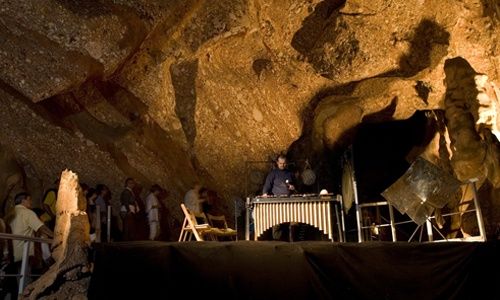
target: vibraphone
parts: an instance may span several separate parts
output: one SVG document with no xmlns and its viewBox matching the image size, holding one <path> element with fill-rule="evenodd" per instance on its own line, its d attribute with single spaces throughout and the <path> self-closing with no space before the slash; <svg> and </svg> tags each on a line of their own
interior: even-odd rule
<svg viewBox="0 0 500 300">
<path fill-rule="evenodd" d="M 272 227 L 281 223 L 294 222 L 304 223 L 314 226 L 327 235 L 329 239 L 333 241 L 333 230 L 332 215 L 335 214 L 335 222 L 337 226 L 339 241 L 341 242 L 345 241 L 344 230 L 345 229 L 342 211 L 342 199 L 341 195 L 334 196 L 331 194 L 324 195 L 310 194 L 296 194 L 289 197 L 263 197 L 247 198 L 247 209 L 246 232 L 246 239 L 250 240 L 250 216 L 253 216 L 254 224 L 254 240 L 258 240 L 259 236 Z"/>
</svg>

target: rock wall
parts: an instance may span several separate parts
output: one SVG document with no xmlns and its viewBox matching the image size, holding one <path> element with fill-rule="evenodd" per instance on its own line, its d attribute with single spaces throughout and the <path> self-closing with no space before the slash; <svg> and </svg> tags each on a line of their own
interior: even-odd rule
<svg viewBox="0 0 500 300">
<path fill-rule="evenodd" d="M 363 122 L 380 122 L 409 118 L 416 110 L 445 109 L 444 63 L 448 58 L 463 57 L 477 73 L 488 75 L 488 83 L 498 83 L 500 77 L 499 42 L 500 4 L 493 0 L 471 1 L 392 0 L 311 1 L 243 0 L 205 1 L 201 0 L 149 1 L 100 0 L 90 3 L 65 0 L 0 0 L 0 143 L 11 151 L 30 178 L 46 186 L 66 168 L 75 171 L 82 182 L 92 185 L 102 182 L 112 187 L 115 208 L 125 177 L 135 177 L 147 190 L 152 183 L 158 183 L 171 191 L 166 206 L 178 223 L 182 220 L 179 204 L 184 194 L 197 179 L 216 191 L 225 199 L 217 205 L 228 215 L 233 215 L 235 198 L 244 198 L 249 190 L 249 174 L 266 173 L 269 157 L 285 150 L 296 159 L 310 159 L 314 168 L 322 163 L 326 151 L 341 151 L 351 140 L 357 125 Z"/>
</svg>

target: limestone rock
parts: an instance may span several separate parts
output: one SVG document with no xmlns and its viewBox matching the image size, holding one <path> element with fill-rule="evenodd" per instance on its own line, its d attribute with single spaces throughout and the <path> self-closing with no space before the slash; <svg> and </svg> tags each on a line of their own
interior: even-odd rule
<svg viewBox="0 0 500 300">
<path fill-rule="evenodd" d="M 80 187 L 77 175 L 69 170 L 64 170 L 61 175 L 60 184 L 58 191 L 58 199 L 56 205 L 56 224 L 52 246 L 52 256 L 55 262 L 41 277 L 26 287 L 22 298 L 31 299 L 37 299 L 44 295 L 48 298 L 56 299 L 65 298 L 81 297 L 86 295 L 90 274 L 90 264 L 88 258 L 90 247 L 90 236 L 89 238 L 90 227 L 87 214 L 85 212 L 87 204 Z"/>
<path fill-rule="evenodd" d="M 482 89 L 493 107 L 492 87 L 499 84 L 500 50 L 499 46 L 500 4 L 493 0 L 475 1 L 383 0 L 311 1 L 209 1 L 177 0 L 173 1 L 105 0 L 95 2 L 43 0 L 39 1 L 2 0 L 0 7 L 0 142 L 10 147 L 17 161 L 41 181 L 53 181 L 66 167 L 78 173 L 81 181 L 89 184 L 106 183 L 112 189 L 115 214 L 118 208 L 118 196 L 126 177 L 134 177 L 146 188 L 157 182 L 172 192 L 165 204 L 177 226 L 182 220 L 179 203 L 194 180 L 200 180 L 223 196 L 221 208 L 228 216 L 234 213 L 234 198 L 243 198 L 259 184 L 249 181 L 249 171 L 265 173 L 269 167 L 269 157 L 286 150 L 297 159 L 316 157 L 310 161 L 326 167 L 328 158 L 323 151 L 340 151 L 351 141 L 357 125 L 407 119 L 420 110 L 446 110 L 449 115 L 458 115 L 446 102 L 445 60 L 461 56 L 478 73 L 488 77 Z M 474 127 L 453 136 L 457 145 L 464 145 L 455 158 L 458 166 L 462 154 L 472 164 L 463 166 L 472 170 L 480 165 L 484 150 L 496 153 L 496 147 L 482 146 L 480 155 L 468 159 L 477 147 L 466 149 L 468 141 L 479 143 L 486 135 Z M 488 110 L 472 117 L 489 119 L 489 128 L 500 127 Z M 325 171 L 321 182 L 336 182 L 334 176 Z M 456 121 L 461 124 L 471 122 L 460 117 Z"/>
</svg>

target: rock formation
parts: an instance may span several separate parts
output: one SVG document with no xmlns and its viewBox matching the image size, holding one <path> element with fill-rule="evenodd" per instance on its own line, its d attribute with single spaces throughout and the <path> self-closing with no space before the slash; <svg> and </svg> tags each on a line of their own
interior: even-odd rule
<svg viewBox="0 0 500 300">
<path fill-rule="evenodd" d="M 90 248 L 89 225 L 88 217 L 85 212 L 86 208 L 86 201 L 82 194 L 77 175 L 68 170 L 62 172 L 58 194 L 56 224 L 53 241 L 51 246 L 52 250 L 52 256 L 55 262 L 41 277 L 26 287 L 22 298 L 31 299 L 38 299 L 42 297 L 49 299 L 73 299 L 81 297 L 85 298 L 90 277 L 90 271 L 89 252 Z"/>
<path fill-rule="evenodd" d="M 171 191 L 166 205 L 172 216 L 174 237 L 182 219 L 179 203 L 193 182 L 199 180 L 226 199 L 217 205 L 230 216 L 234 211 L 233 200 L 258 191 L 260 174 L 267 172 L 269 157 L 287 150 L 291 159 L 298 162 L 307 159 L 318 175 L 318 186 L 334 189 L 339 186 L 335 158 L 355 139 L 359 126 L 408 119 L 418 111 L 445 110 L 448 124 L 462 124 L 449 128 L 455 153 L 451 162 L 460 180 L 483 174 L 491 188 L 486 201 L 491 212 L 498 210 L 498 127 L 498 85 L 500 78 L 499 42 L 500 4 L 494 0 L 433 1 L 425 0 L 324 0 L 300 1 L 244 0 L 196 1 L 192 0 L 154 1 L 99 0 L 90 3 L 68 0 L 0 0 L 0 141 L 2 148 L 11 151 L 28 182 L 42 181 L 41 187 L 46 186 L 66 168 L 77 172 L 81 181 L 91 185 L 107 183 L 113 192 L 115 213 L 118 208 L 118 196 L 126 177 L 134 177 L 147 189 L 151 183 L 158 183 Z M 445 74 L 445 61 L 457 57 L 466 61 L 475 73 L 485 75 L 474 83 L 479 94 L 488 96 L 489 106 L 483 104 L 485 97 L 456 96 L 466 102 L 456 107 L 468 112 L 453 111 L 450 103 L 462 84 Z M 500 214 L 493 213 L 490 229 L 500 223 Z"/>
</svg>

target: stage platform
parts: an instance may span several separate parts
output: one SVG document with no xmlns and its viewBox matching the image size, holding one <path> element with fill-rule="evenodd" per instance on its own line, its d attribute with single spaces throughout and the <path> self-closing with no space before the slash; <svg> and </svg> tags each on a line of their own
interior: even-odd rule
<svg viewBox="0 0 500 300">
<path fill-rule="evenodd" d="M 133 242 L 101 243 L 93 245 L 94 268 L 88 294 L 90 299 L 241 299 L 485 299 L 500 299 L 500 241 L 480 242 L 450 242 L 428 243 L 386 242 L 347 243 L 315 242 L 275 242 L 237 241 L 233 242 Z"/>
</svg>

